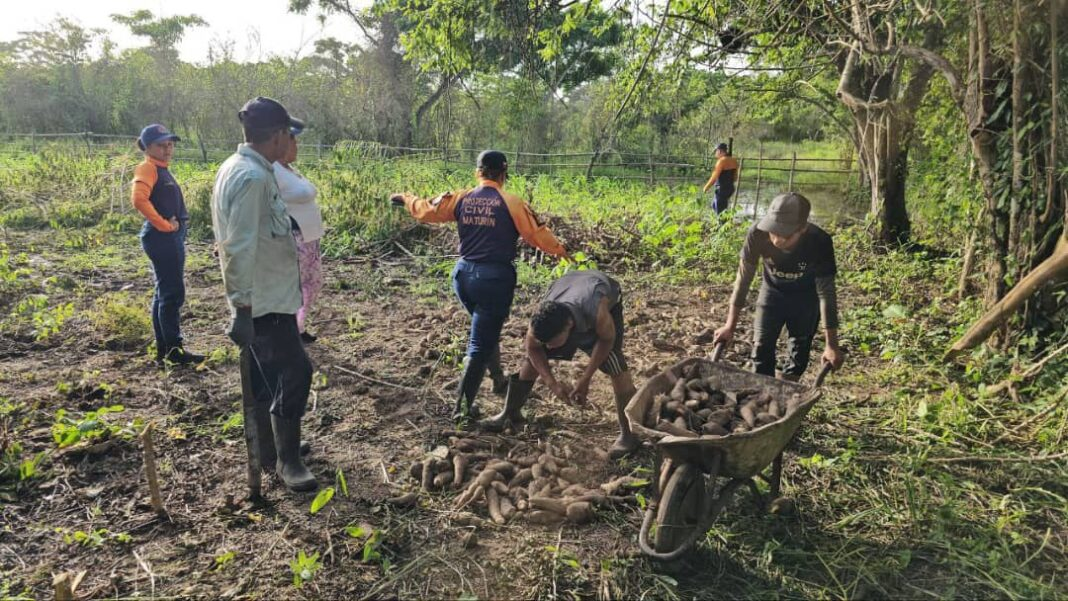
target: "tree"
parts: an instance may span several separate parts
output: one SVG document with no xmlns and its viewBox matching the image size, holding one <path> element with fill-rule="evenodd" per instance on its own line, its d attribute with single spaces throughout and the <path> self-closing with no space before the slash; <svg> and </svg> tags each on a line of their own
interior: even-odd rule
<svg viewBox="0 0 1068 601">
<path fill-rule="evenodd" d="M 168 17 L 155 17 L 150 10 L 139 10 L 127 15 L 112 14 L 111 18 L 114 22 L 124 25 L 136 36 L 149 39 L 151 52 L 161 58 L 176 59 L 177 55 L 175 48 L 190 28 L 209 25 L 202 18 L 196 15 L 176 15 Z"/>
</svg>

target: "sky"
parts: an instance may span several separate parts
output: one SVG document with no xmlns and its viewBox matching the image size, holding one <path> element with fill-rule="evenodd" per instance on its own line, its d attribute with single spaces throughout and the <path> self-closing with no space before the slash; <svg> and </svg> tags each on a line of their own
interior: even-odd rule
<svg viewBox="0 0 1068 601">
<path fill-rule="evenodd" d="M 6 0 L 0 20 L 0 41 L 10 41 L 19 37 L 19 32 L 43 29 L 59 15 L 69 18 L 88 28 L 103 28 L 120 49 L 142 46 L 146 43 L 129 34 L 125 27 L 111 21 L 110 14 L 128 14 L 140 9 L 148 9 L 158 16 L 197 14 L 209 24 L 189 31 L 179 46 L 180 57 L 187 62 L 205 63 L 210 46 L 233 42 L 234 58 L 238 60 L 256 60 L 270 55 L 293 56 L 298 53 L 302 56 L 310 54 L 314 49 L 314 40 L 324 37 L 334 37 L 351 43 L 360 39 L 357 28 L 343 16 L 329 16 L 324 26 L 319 21 L 314 7 L 304 16 L 287 12 L 288 0 L 173 0 L 166 2 L 159 0 Z M 368 6 L 371 0 L 354 0 L 353 5 Z"/>
</svg>

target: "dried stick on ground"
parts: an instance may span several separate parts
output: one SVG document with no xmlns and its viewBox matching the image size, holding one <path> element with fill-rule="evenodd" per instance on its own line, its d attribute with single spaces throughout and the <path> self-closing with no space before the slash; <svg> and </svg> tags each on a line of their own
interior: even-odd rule
<svg viewBox="0 0 1068 601">
<path fill-rule="evenodd" d="M 987 395 L 995 395 L 1007 389 L 1016 382 L 1031 378 L 1038 374 L 1045 365 L 1051 360 L 1068 349 L 1068 344 L 1065 344 L 1051 352 L 1045 357 L 1030 367 L 1017 377 L 1013 378 L 1008 378 L 986 389 Z"/>
<path fill-rule="evenodd" d="M 162 500 L 159 485 L 153 439 L 154 423 L 150 422 L 142 431 L 140 436 L 143 448 L 145 472 L 149 488 L 152 506 L 156 513 L 163 516 L 167 513 Z"/>
<path fill-rule="evenodd" d="M 1008 430 L 994 439 L 991 443 L 995 445 L 1006 438 L 1017 434 L 1026 428 L 1047 416 L 1058 408 L 1063 400 L 1068 397 L 1068 388 L 1064 388 L 1061 392 L 1060 398 L 1049 405 L 1047 408 L 1016 426 Z"/>
</svg>

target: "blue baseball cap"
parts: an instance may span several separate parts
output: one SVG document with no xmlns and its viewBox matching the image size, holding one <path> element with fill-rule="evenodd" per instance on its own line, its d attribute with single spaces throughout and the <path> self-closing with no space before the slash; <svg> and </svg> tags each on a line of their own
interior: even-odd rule
<svg viewBox="0 0 1068 601">
<path fill-rule="evenodd" d="M 249 100 L 238 113 L 239 122 L 252 129 L 288 128 L 295 136 L 304 130 L 305 126 L 304 122 L 291 116 L 283 105 L 276 100 L 262 96 Z"/>
<path fill-rule="evenodd" d="M 164 125 L 158 123 L 149 125 L 142 129 L 138 139 L 138 145 L 141 150 L 145 150 L 150 145 L 154 143 L 171 140 L 172 141 L 179 141 L 182 139 L 168 130 Z"/>
</svg>

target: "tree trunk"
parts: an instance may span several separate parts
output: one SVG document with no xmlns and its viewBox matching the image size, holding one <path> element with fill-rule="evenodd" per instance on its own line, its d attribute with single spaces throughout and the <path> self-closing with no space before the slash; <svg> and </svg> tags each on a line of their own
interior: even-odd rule
<svg viewBox="0 0 1068 601">
<path fill-rule="evenodd" d="M 422 103 L 418 107 L 415 114 L 415 130 L 421 130 L 423 120 L 427 111 L 432 108 L 446 91 L 459 76 L 448 76 L 442 73 L 437 87 L 431 95 Z"/>
<path fill-rule="evenodd" d="M 906 243 L 910 236 L 910 222 L 906 207 L 906 185 L 908 169 L 907 159 L 908 147 L 901 147 L 899 134 L 906 128 L 887 113 L 882 121 L 886 124 L 876 142 L 868 151 L 874 158 L 880 168 L 870 173 L 871 195 L 871 214 L 875 217 L 878 228 L 876 234 L 877 241 L 889 245 L 898 245 Z"/>
<path fill-rule="evenodd" d="M 998 133 L 1002 128 L 992 121 L 997 101 L 997 83 L 987 23 L 983 3 L 979 0 L 975 0 L 973 7 L 976 76 L 972 77 L 966 111 L 969 117 L 969 135 L 983 192 L 986 210 L 989 220 L 987 282 L 984 297 L 986 306 L 993 306 L 1005 294 L 1007 269 L 1006 258 L 1008 254 L 1008 223 L 1006 211 L 998 203 L 997 193 L 1001 186 L 1012 184 L 1000 180 L 997 167 L 998 159 L 997 149 Z"/>
<path fill-rule="evenodd" d="M 877 222 L 876 240 L 886 245 L 900 245 L 909 241 L 911 228 L 906 201 L 906 186 L 908 170 L 908 152 L 912 137 L 915 115 L 926 93 L 934 70 L 925 64 L 916 68 L 906 84 L 901 81 L 901 64 L 895 61 L 878 70 L 859 61 L 859 48 L 854 47 L 841 67 L 840 80 L 836 94 L 850 110 L 856 130 L 857 150 L 870 185 L 871 199 L 870 212 Z M 934 46 L 940 38 L 932 33 L 926 41 Z"/>
</svg>

